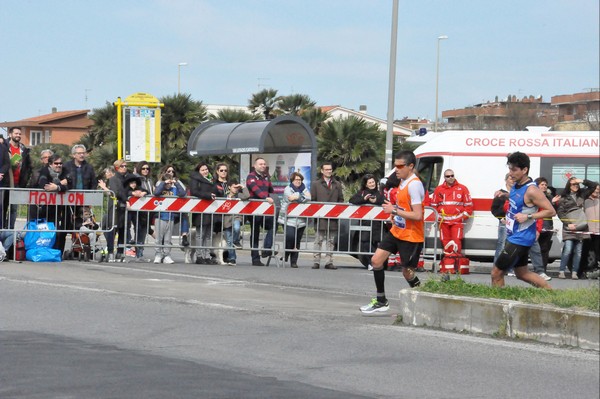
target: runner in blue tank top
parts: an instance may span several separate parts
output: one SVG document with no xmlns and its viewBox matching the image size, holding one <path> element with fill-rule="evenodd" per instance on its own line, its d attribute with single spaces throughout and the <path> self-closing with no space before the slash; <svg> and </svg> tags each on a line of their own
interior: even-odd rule
<svg viewBox="0 0 600 399">
<path fill-rule="evenodd" d="M 550 289 L 550 285 L 536 273 L 529 271 L 527 266 L 529 250 L 536 240 L 536 231 L 535 220 L 542 218 L 550 218 L 555 215 L 555 211 L 541 190 L 533 182 L 529 176 L 530 162 L 529 156 L 519 151 L 508 155 L 508 162 L 509 174 L 515 183 L 510 192 L 509 201 L 510 205 L 506 217 L 507 240 L 503 250 L 498 257 L 492 269 L 491 276 L 493 286 L 504 286 L 504 272 L 513 267 L 517 278 L 535 286 Z"/>
</svg>

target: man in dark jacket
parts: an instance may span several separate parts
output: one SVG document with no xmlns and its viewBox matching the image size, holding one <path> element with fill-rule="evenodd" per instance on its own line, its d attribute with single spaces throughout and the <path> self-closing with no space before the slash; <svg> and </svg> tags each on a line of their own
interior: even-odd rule
<svg viewBox="0 0 600 399">
<path fill-rule="evenodd" d="M 85 160 L 87 153 L 86 147 L 81 144 L 75 144 L 71 150 L 71 155 L 73 159 L 67 162 L 64 166 L 65 172 L 69 174 L 70 178 L 73 183 L 73 189 L 82 190 L 80 189 L 91 190 L 97 188 L 97 181 L 95 172 L 92 166 Z"/>
<path fill-rule="evenodd" d="M 16 127 L 11 127 L 8 132 L 9 140 L 5 144 L 10 160 L 11 172 L 8 177 L 4 176 L 2 180 L 2 186 L 7 187 L 23 188 L 27 187 L 28 182 L 32 172 L 32 165 L 29 150 L 26 146 L 21 143 L 21 137 L 22 133 L 20 128 Z M 13 230 L 17 214 L 17 206 L 10 206 L 8 222 L 8 228 Z M 9 192 L 7 189 L 4 194 L 4 204 L 8 204 L 9 198 Z M 6 212 L 6 207 L 2 210 Z"/>
<path fill-rule="evenodd" d="M 341 183 L 333 179 L 333 166 L 331 162 L 324 162 L 321 167 L 321 171 L 322 177 L 311 184 L 311 201 L 316 202 L 335 202 L 340 203 L 344 202 L 343 193 L 343 189 Z M 334 244 L 338 234 L 338 224 L 337 220 L 324 219 L 318 221 L 315 236 L 315 249 L 320 252 L 314 252 L 314 262 L 313 269 L 320 269 L 321 250 L 324 240 L 328 251 L 334 251 Z M 338 268 L 333 264 L 333 257 L 332 253 L 325 253 L 325 269 L 334 270 Z"/>
<path fill-rule="evenodd" d="M 0 187 L 9 187 L 10 177 L 9 178 L 10 166 L 10 158 L 6 147 L 4 144 L 0 144 Z M 0 229 L 4 228 L 5 224 L 5 210 L 8 206 L 8 202 L 7 202 L 9 189 L 5 188 L 3 192 L 0 193 Z"/>
<path fill-rule="evenodd" d="M 118 239 L 118 243 L 116 257 L 117 261 L 122 261 L 124 257 L 126 222 L 125 218 L 127 199 L 127 192 L 124 183 L 129 174 L 127 168 L 127 164 L 125 160 L 121 159 L 113 163 L 115 174 L 109 179 L 108 184 L 109 189 L 113 191 L 117 200 L 115 214 Z M 109 254 L 109 259 L 111 259 L 113 254 Z"/>
</svg>

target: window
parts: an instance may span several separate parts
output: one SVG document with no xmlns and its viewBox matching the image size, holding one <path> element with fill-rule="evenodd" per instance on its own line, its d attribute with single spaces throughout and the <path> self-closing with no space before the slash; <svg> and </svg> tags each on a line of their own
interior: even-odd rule
<svg viewBox="0 0 600 399">
<path fill-rule="evenodd" d="M 41 131 L 36 131 L 32 130 L 31 132 L 30 130 L 30 145 L 33 146 L 43 143 L 43 135 L 42 137 L 43 132 Z"/>
<path fill-rule="evenodd" d="M 417 164 L 417 171 L 424 185 L 425 189 L 431 194 L 439 184 L 440 178 L 443 171 L 443 157 L 424 157 L 418 159 Z"/>
<path fill-rule="evenodd" d="M 598 163 L 598 158 L 542 158 L 541 163 L 541 176 L 547 177 L 549 181 L 549 185 L 553 187 L 557 190 L 557 194 L 561 194 L 569 178 L 574 177 L 596 181 L 600 180 L 600 167 Z"/>
</svg>

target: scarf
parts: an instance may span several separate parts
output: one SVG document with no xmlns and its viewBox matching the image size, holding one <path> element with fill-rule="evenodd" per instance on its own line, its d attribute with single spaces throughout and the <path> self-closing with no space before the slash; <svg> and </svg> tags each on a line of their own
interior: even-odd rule
<svg viewBox="0 0 600 399">
<path fill-rule="evenodd" d="M 290 186 L 294 192 L 303 193 L 306 188 L 305 184 L 303 183 L 298 187 L 297 187 L 292 183 L 290 183 Z"/>
</svg>

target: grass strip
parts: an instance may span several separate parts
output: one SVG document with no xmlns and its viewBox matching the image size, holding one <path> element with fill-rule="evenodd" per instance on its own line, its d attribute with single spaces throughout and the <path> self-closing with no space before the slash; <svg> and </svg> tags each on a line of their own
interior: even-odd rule
<svg viewBox="0 0 600 399">
<path fill-rule="evenodd" d="M 457 277 L 445 282 L 439 278 L 433 278 L 426 281 L 417 289 L 420 291 L 441 294 L 460 296 L 484 298 L 510 300 L 535 304 L 553 305 L 562 308 L 573 308 L 599 312 L 600 310 L 600 287 L 596 286 L 583 288 L 559 290 L 549 290 L 530 287 L 517 287 L 513 286 L 497 287 L 493 287 L 488 285 L 471 283 L 464 281 L 461 277 Z"/>
</svg>

